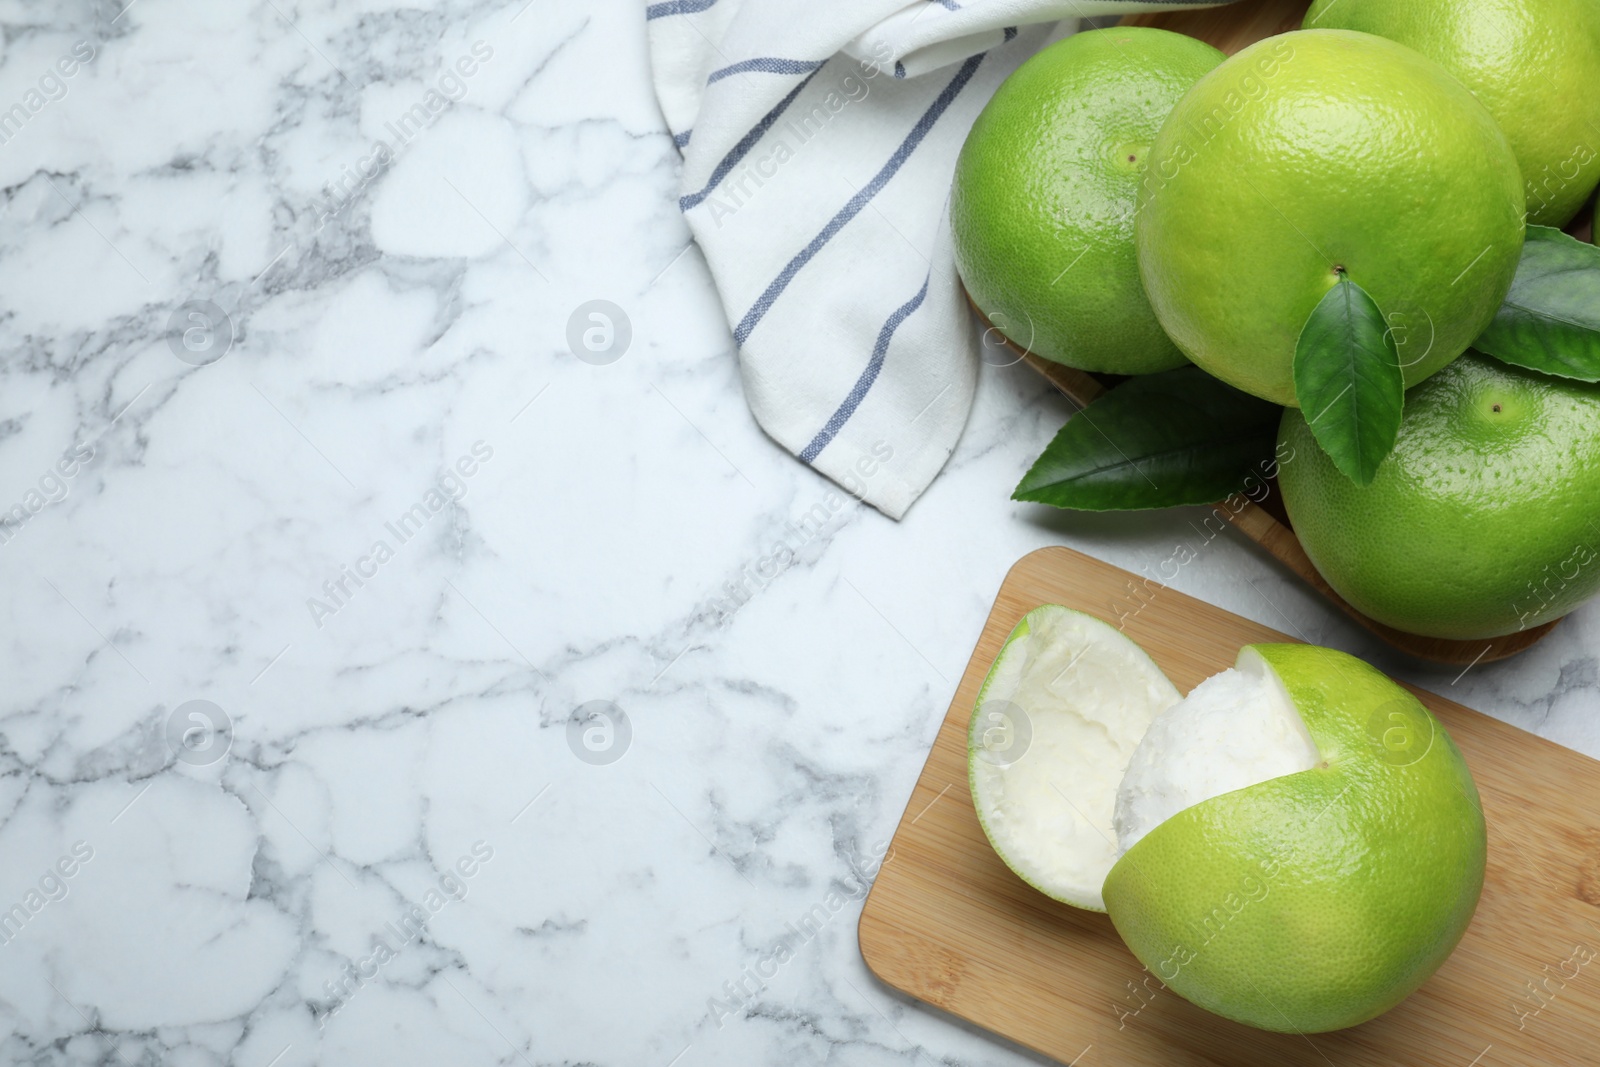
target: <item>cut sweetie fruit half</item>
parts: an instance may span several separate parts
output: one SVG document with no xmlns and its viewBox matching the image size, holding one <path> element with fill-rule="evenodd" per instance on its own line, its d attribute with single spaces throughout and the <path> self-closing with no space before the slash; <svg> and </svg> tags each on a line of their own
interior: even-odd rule
<svg viewBox="0 0 1600 1067">
<path fill-rule="evenodd" d="M 1352 1026 L 1397 1005 L 1441 965 L 1467 930 L 1484 877 L 1486 835 L 1475 786 L 1459 752 L 1441 726 L 1410 693 L 1362 661 L 1334 650 L 1301 645 L 1252 645 L 1241 650 L 1237 663 L 1182 697 L 1147 654 L 1118 630 L 1089 615 L 1049 604 L 1028 614 L 1009 637 L 980 691 L 969 734 L 969 778 L 979 820 L 1000 858 L 1028 884 L 1059 901 L 1108 914 L 1135 956 L 1170 989 L 1207 1010 L 1261 1029 L 1310 1033 Z"/>
</svg>

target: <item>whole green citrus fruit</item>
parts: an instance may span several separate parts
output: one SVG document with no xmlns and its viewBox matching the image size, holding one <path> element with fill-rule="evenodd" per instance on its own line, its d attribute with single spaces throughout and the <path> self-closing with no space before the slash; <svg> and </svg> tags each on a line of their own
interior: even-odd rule
<svg viewBox="0 0 1600 1067">
<path fill-rule="evenodd" d="M 1367 487 L 1357 486 L 1339 472 L 1318 445 L 1300 412 L 1286 412 L 1280 430 L 1280 481 L 1289 517 L 1306 553 L 1329 584 L 1356 609 L 1396 629 L 1428 636 L 1469 640 L 1507 634 L 1560 617 L 1600 590 L 1600 385 L 1559 379 L 1507 366 L 1471 352 L 1409 393 L 1396 447 Z"/>
<path fill-rule="evenodd" d="M 1395 40 L 1439 62 L 1474 92 L 1504 130 L 1522 169 L 1530 223 L 1560 226 L 1571 220 L 1600 180 L 1600 4 L 1587 0 L 1315 0 L 1305 19 L 1305 27 L 1364 31 Z"/>
<path fill-rule="evenodd" d="M 1177 104 L 1155 140 L 1140 189 L 1136 233 L 1140 272 L 1161 326 L 1197 365 L 1238 388 L 1277 403 L 1296 406 L 1291 367 L 1298 337 L 1310 313 L 1343 273 L 1370 294 L 1393 329 L 1408 386 L 1449 364 L 1488 325 L 1510 287 L 1524 236 L 1522 181 L 1515 156 L 1489 112 L 1448 71 L 1413 50 L 1373 35 L 1313 29 L 1271 37 L 1236 54 L 1202 80 Z"/>
<path fill-rule="evenodd" d="M 1132 238 L 1136 191 L 1151 142 L 1173 104 L 1224 56 L 1218 50 L 1186 36 L 1156 29 L 1114 28 L 1078 33 L 1044 49 L 1020 66 L 1002 85 L 975 121 L 957 162 L 950 207 L 953 244 L 958 270 L 975 305 L 1014 343 L 1049 359 L 1085 370 L 1132 374 L 1172 369 L 1187 361 L 1158 325 L 1141 285 Z"/>
</svg>

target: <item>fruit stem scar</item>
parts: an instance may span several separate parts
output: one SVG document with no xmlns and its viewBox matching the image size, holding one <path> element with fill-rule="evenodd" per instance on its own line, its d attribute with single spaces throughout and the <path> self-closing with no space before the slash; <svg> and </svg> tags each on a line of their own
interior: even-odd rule
<svg viewBox="0 0 1600 1067">
<path fill-rule="evenodd" d="M 1346 273 L 1346 268 L 1341 264 L 1335 264 L 1332 269 L 1334 274 L 1342 276 Z"/>
</svg>

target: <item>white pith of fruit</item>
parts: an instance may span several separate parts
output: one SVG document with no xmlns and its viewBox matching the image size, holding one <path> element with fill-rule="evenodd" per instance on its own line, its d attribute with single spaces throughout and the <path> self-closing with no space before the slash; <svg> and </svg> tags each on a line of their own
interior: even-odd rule
<svg viewBox="0 0 1600 1067">
<path fill-rule="evenodd" d="M 969 743 L 971 783 L 979 816 L 997 852 L 1025 881 L 1058 900 L 1081 907 L 1104 911 L 1100 888 L 1118 853 L 1113 825 L 1116 790 L 1126 766 L 1154 716 L 1180 700 L 1182 696 L 1144 651 L 1115 629 L 1090 616 L 1063 608 L 1045 607 L 1027 616 L 1028 633 L 1011 640 L 997 659 L 979 699 Z M 1025 728 L 1031 735 L 1019 740 L 1015 735 Z"/>
<path fill-rule="evenodd" d="M 1125 852 L 1171 816 L 1208 799 L 1311 768 L 1319 763 L 1319 752 L 1281 681 L 1257 652 L 1247 647 L 1240 652 L 1236 666 L 1202 681 L 1186 698 L 1154 719 L 1125 769 L 1117 794 L 1114 821 L 1120 852 Z"/>
<path fill-rule="evenodd" d="M 1034 610 L 997 659 L 980 695 L 969 737 L 969 775 L 978 816 L 996 852 L 1022 879 L 1051 897 L 1081 908 L 1105 911 L 1101 890 L 1107 874 L 1122 854 L 1168 818 L 1207 799 L 1318 765 L 1319 753 L 1280 680 L 1255 650 L 1244 648 L 1235 667 L 1204 681 L 1184 699 L 1148 655 L 1119 631 L 1093 616 L 1054 605 Z"/>
</svg>

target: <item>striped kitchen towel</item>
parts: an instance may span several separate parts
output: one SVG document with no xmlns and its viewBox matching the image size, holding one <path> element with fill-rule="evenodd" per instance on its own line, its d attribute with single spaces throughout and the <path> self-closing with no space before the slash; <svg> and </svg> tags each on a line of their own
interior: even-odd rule
<svg viewBox="0 0 1600 1067">
<path fill-rule="evenodd" d="M 979 368 L 978 342 L 954 267 L 947 224 L 947 198 L 956 155 L 978 111 L 1008 74 L 1050 37 L 1055 22 L 1130 12 L 1218 5 L 1219 0 L 846 0 L 663 0 L 646 8 L 654 84 L 667 123 L 683 155 L 680 206 L 709 266 L 740 354 L 746 397 L 761 427 L 799 458 L 893 518 L 900 518 L 944 466 L 966 424 Z"/>
</svg>

